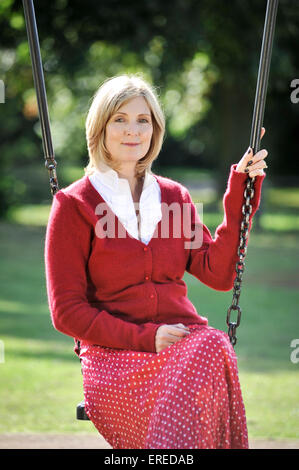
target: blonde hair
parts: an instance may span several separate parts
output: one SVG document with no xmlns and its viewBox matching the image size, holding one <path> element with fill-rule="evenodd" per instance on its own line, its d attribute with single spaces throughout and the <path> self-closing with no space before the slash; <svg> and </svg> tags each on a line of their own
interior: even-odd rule
<svg viewBox="0 0 299 470">
<path fill-rule="evenodd" d="M 139 177 L 143 176 L 146 170 L 151 171 L 151 166 L 154 160 L 157 158 L 162 146 L 165 132 L 165 119 L 154 88 L 137 74 L 126 74 L 107 79 L 98 89 L 93 98 L 86 120 L 86 136 L 89 158 L 89 163 L 84 169 L 85 175 L 90 175 L 99 167 L 99 163 L 102 161 L 117 171 L 118 167 L 117 162 L 113 161 L 105 145 L 105 132 L 106 124 L 114 113 L 124 104 L 131 99 L 140 96 L 144 97 L 151 111 L 153 128 L 153 132 L 150 146 L 147 154 L 136 163 L 135 176 Z"/>
</svg>

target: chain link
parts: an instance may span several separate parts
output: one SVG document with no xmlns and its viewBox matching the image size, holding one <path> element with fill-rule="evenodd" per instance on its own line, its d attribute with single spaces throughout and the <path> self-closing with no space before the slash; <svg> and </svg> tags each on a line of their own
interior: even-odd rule
<svg viewBox="0 0 299 470">
<path fill-rule="evenodd" d="M 228 328 L 228 335 L 231 343 L 234 347 L 237 341 L 236 332 L 237 327 L 240 325 L 242 309 L 239 305 L 239 300 L 241 292 L 241 286 L 245 265 L 245 259 L 247 252 L 247 246 L 249 230 L 250 218 L 252 211 L 251 201 L 254 195 L 254 186 L 255 178 L 248 177 L 246 183 L 246 187 L 244 191 L 244 196 L 245 202 L 242 207 L 243 218 L 241 222 L 240 233 L 240 240 L 237 253 L 239 258 L 236 264 L 236 277 L 234 281 L 233 294 L 232 302 L 229 308 L 228 308 L 226 321 Z M 231 314 L 232 310 L 236 312 L 237 317 L 236 321 L 231 321 Z"/>
<path fill-rule="evenodd" d="M 47 157 L 45 161 L 45 166 L 49 172 L 50 189 L 53 197 L 59 189 L 57 176 L 56 171 L 57 162 L 55 161 L 54 157 Z"/>
</svg>

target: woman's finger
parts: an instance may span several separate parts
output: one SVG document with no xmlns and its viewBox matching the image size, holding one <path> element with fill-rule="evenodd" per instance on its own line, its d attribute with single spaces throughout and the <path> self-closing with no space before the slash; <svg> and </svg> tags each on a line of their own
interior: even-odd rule
<svg viewBox="0 0 299 470">
<path fill-rule="evenodd" d="M 184 330 L 189 331 L 189 328 L 183 325 L 184 326 L 178 326 L 179 329 L 183 329 Z"/>
<path fill-rule="evenodd" d="M 252 178 L 256 176 L 261 176 L 265 175 L 265 173 L 262 169 L 259 169 L 255 170 L 249 173 L 249 176 Z"/>
<path fill-rule="evenodd" d="M 236 167 L 236 171 L 243 173 L 241 172 L 249 173 L 250 176 L 252 176 L 252 172 L 256 170 L 254 166 L 257 162 L 266 158 L 268 154 L 267 150 L 263 149 L 259 151 L 254 155 L 253 154 L 253 149 L 249 147 L 239 162 Z M 266 130 L 263 126 L 261 129 L 261 140 L 265 134 Z M 264 172 L 260 173 L 260 171 L 256 174 L 264 174 Z M 264 167 L 267 168 L 266 164 Z"/>
<path fill-rule="evenodd" d="M 263 159 L 267 157 L 268 153 L 266 149 L 263 149 L 259 151 L 253 156 L 253 161 L 256 162 Z"/>
<path fill-rule="evenodd" d="M 237 171 L 241 171 L 241 172 L 245 171 L 246 167 L 252 166 L 252 165 L 261 160 L 262 160 L 267 157 L 268 153 L 265 149 L 262 150 L 253 155 L 253 151 L 250 147 L 242 158 L 239 164 L 238 163 Z"/>
<path fill-rule="evenodd" d="M 185 331 L 189 331 L 189 328 L 184 325 L 180 323 L 178 324 L 171 325 L 171 327 L 174 327 Z"/>
<path fill-rule="evenodd" d="M 262 159 L 258 161 L 253 164 L 249 167 L 246 168 L 249 168 L 249 171 L 253 171 L 257 169 L 260 169 L 267 168 L 267 165 L 264 159 Z"/>
<path fill-rule="evenodd" d="M 248 166 L 258 161 L 267 157 L 268 153 L 266 149 L 263 149 L 259 151 L 254 155 L 253 154 L 253 150 L 251 147 L 244 156 L 244 162 L 246 162 L 246 166 Z"/>
<path fill-rule="evenodd" d="M 268 153 L 265 151 L 260 151 L 254 156 L 252 160 L 247 163 L 247 166 L 244 171 L 249 174 L 250 177 L 256 176 L 260 174 L 265 174 L 261 170 L 268 167 L 264 159 L 265 158 L 267 157 Z M 257 172 L 257 173 L 254 172 L 258 171 Z"/>
<path fill-rule="evenodd" d="M 179 328 L 169 328 L 167 333 L 173 337 L 173 336 L 178 337 L 182 337 L 189 334 L 189 331 L 185 329 Z"/>
</svg>

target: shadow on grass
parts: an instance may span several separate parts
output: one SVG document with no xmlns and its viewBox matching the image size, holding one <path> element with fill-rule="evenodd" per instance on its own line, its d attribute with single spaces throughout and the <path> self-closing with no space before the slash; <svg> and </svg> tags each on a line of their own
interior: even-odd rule
<svg viewBox="0 0 299 470">
<path fill-rule="evenodd" d="M 55 330 L 51 322 L 50 317 L 43 314 L 25 314 L 13 313 L 5 314 L 1 313 L 1 338 L 4 338 L 4 342 L 7 346 L 6 357 L 14 358 L 31 359 L 69 361 L 80 361 L 74 350 L 75 344 L 73 338 L 65 335 Z M 18 343 L 14 350 L 15 339 Z M 24 348 L 24 342 L 26 345 Z"/>
<path fill-rule="evenodd" d="M 69 351 L 67 350 L 55 349 L 55 343 L 52 348 L 40 350 L 37 351 L 35 347 L 33 350 L 19 348 L 18 350 L 10 353 L 11 360 L 20 358 L 26 360 L 37 360 L 44 361 L 44 360 L 52 362 L 58 361 L 61 362 L 67 362 L 78 363 L 78 368 L 80 368 L 80 361 L 77 355 L 73 351 L 71 343 L 70 346 Z"/>
<path fill-rule="evenodd" d="M 64 343 L 68 341 L 68 337 L 56 331 L 52 325 L 50 317 L 43 314 L 13 313 L 1 313 L 1 336 L 9 336 L 14 338 L 31 339 L 43 341 L 54 341 L 58 343 Z"/>
</svg>

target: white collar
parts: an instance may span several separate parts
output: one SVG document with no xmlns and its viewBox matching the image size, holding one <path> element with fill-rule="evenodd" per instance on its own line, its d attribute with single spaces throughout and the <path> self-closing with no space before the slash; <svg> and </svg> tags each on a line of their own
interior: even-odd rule
<svg viewBox="0 0 299 470">
<path fill-rule="evenodd" d="M 100 167 L 88 176 L 92 184 L 111 209 L 117 216 L 126 229 L 128 233 L 139 240 L 138 223 L 128 179 L 119 178 L 118 173 L 105 163 L 101 163 Z M 148 169 L 145 174 L 143 189 L 140 198 L 139 205 L 139 209 L 141 221 L 140 228 L 140 235 L 141 239 L 144 243 L 148 243 L 152 237 L 155 230 L 156 226 L 162 217 L 161 204 L 161 192 L 159 184 L 156 178 Z"/>
<path fill-rule="evenodd" d="M 92 176 L 106 186 L 113 190 L 113 192 L 120 194 L 127 193 L 130 188 L 128 180 L 124 178 L 120 178 L 117 172 L 104 162 L 100 162 L 97 169 L 94 172 Z M 143 188 L 142 192 L 151 186 L 156 180 L 153 174 L 148 170 L 146 170 L 145 173 Z"/>
</svg>

